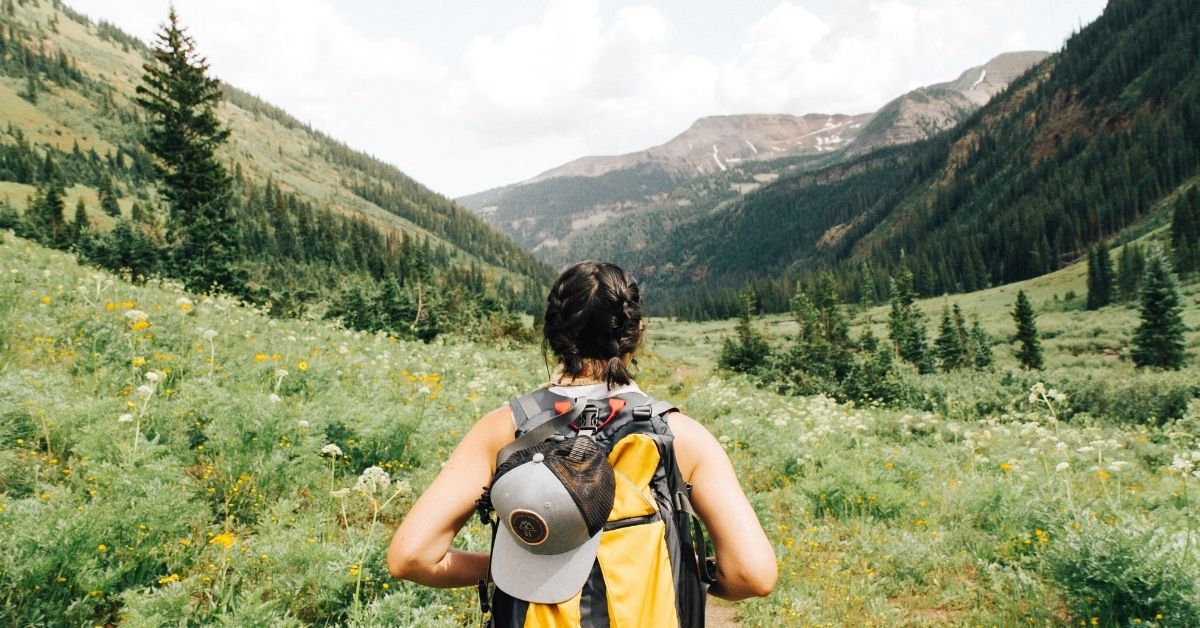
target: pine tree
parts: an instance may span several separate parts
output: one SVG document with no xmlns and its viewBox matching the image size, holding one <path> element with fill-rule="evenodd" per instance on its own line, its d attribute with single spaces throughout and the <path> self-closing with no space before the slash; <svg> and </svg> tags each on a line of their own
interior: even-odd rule
<svg viewBox="0 0 1200 628">
<path fill-rule="evenodd" d="M 1155 367 L 1171 369 L 1180 369 L 1185 362 L 1184 335 L 1186 329 L 1181 316 L 1182 307 L 1177 287 L 1168 263 L 1161 255 L 1155 254 L 1149 258 L 1140 298 L 1140 308 L 1141 322 L 1134 334 L 1131 356 L 1137 367 Z"/>
<path fill-rule="evenodd" d="M 39 183 L 35 197 L 29 206 L 29 220 L 31 229 L 38 241 L 47 246 L 62 248 L 68 244 L 69 234 L 66 227 L 65 212 L 65 188 L 60 170 L 48 151 L 39 175 Z"/>
<path fill-rule="evenodd" d="M 230 133 L 222 127 L 216 116 L 216 109 L 222 97 L 218 81 L 207 75 L 208 63 L 197 54 L 194 40 L 182 30 L 173 7 L 166 22 L 158 32 L 153 62 L 145 64 L 142 82 L 137 88 L 137 101 L 148 113 L 150 122 L 145 144 L 148 151 L 157 158 L 155 165 L 162 193 L 169 205 L 168 242 L 173 271 L 192 290 L 207 290 L 215 286 L 237 293 L 244 289 L 245 274 L 237 267 L 239 234 L 231 209 L 232 199 L 230 178 L 214 153 Z"/>
<path fill-rule="evenodd" d="M 983 329 L 977 316 L 973 321 L 972 327 L 970 333 L 970 340 L 969 344 L 971 357 L 974 366 L 976 370 L 984 370 L 991 366 L 993 359 L 991 347 L 991 338 Z"/>
<path fill-rule="evenodd" d="M 1171 233 L 1171 243 L 1174 251 L 1175 267 L 1180 275 L 1185 275 L 1200 269 L 1200 185 L 1193 185 L 1176 200 L 1173 209 Z"/>
<path fill-rule="evenodd" d="M 1089 249 L 1088 258 L 1087 309 L 1095 310 L 1109 304 L 1113 301 L 1115 284 L 1116 284 L 1110 252 L 1106 244 L 1102 242 Z"/>
<path fill-rule="evenodd" d="M 755 299 L 753 291 L 746 289 L 740 296 L 739 300 L 741 308 L 735 330 L 737 340 L 728 338 L 724 341 L 718 360 L 719 367 L 738 372 L 751 372 L 765 363 L 769 350 L 767 343 L 752 326 L 755 309 Z"/>
<path fill-rule="evenodd" d="M 120 217 L 120 209 L 118 200 L 111 177 L 104 177 L 101 181 L 98 190 L 99 201 L 101 210 L 106 214 L 113 217 Z"/>
<path fill-rule="evenodd" d="M 914 306 L 913 277 L 903 262 L 896 276 L 891 279 L 890 288 L 890 309 L 888 325 L 889 335 L 898 354 L 902 359 L 916 365 L 920 373 L 928 373 L 934 371 L 926 336 L 927 332 L 924 314 Z"/>
<path fill-rule="evenodd" d="M 1016 355 L 1021 365 L 1028 369 L 1039 370 L 1043 368 L 1043 357 L 1037 330 L 1034 311 L 1025 293 L 1022 289 L 1018 293 L 1016 303 L 1012 315 L 1016 325 L 1016 339 L 1021 345 Z"/>
<path fill-rule="evenodd" d="M 962 313 L 959 305 L 955 304 L 952 311 L 949 306 L 943 306 L 939 335 L 935 343 L 941 369 L 946 372 L 965 367 L 968 363 L 968 338 Z"/>
<path fill-rule="evenodd" d="M 74 243 L 78 242 L 82 236 L 86 235 L 89 228 L 89 221 L 83 199 L 82 197 L 78 199 L 75 209 L 74 218 L 70 228 L 70 241 Z"/>
</svg>

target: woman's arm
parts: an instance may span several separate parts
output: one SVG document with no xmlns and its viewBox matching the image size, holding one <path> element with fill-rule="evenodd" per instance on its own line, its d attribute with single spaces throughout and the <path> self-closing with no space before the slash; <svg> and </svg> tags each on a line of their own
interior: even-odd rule
<svg viewBox="0 0 1200 628">
<path fill-rule="evenodd" d="M 693 485 L 691 499 L 693 506 L 711 536 L 717 557 L 717 580 L 710 590 L 713 595 L 730 600 L 738 600 L 753 596 L 767 596 L 777 581 L 777 563 L 774 551 L 740 485 L 728 456 L 719 443 L 705 427 L 682 413 L 673 413 L 667 418 L 675 438 L 675 452 L 684 478 Z"/>
<path fill-rule="evenodd" d="M 433 587 L 455 587 L 472 585 L 487 576 L 489 554 L 460 551 L 450 547 L 454 537 L 475 511 L 475 502 L 493 477 L 496 452 L 514 438 L 511 409 L 506 405 L 482 417 L 464 437 L 432 484 L 427 488 L 410 510 L 394 535 L 387 553 L 388 568 L 393 577 Z"/>
</svg>

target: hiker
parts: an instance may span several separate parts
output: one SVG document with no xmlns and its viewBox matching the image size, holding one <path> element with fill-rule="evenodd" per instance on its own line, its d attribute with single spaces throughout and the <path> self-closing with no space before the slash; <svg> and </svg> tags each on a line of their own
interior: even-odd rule
<svg viewBox="0 0 1200 628">
<path fill-rule="evenodd" d="M 704 591 L 731 601 L 769 594 L 778 578 L 775 553 L 737 480 L 725 450 L 705 427 L 668 404 L 645 397 L 629 372 L 644 332 L 638 284 L 616 265 L 585 260 L 561 270 L 547 298 L 543 346 L 558 362 L 548 384 L 483 416 L 468 432 L 396 531 L 386 555 L 393 577 L 435 587 L 479 586 L 482 605 L 497 626 L 546 625 L 703 625 Z M 450 547 L 457 532 L 478 511 L 493 524 L 493 553 L 469 552 Z M 706 557 L 702 528 L 688 523 L 697 515 L 711 537 L 716 560 Z M 485 586 L 494 581 L 497 590 L 489 597 Z"/>
</svg>

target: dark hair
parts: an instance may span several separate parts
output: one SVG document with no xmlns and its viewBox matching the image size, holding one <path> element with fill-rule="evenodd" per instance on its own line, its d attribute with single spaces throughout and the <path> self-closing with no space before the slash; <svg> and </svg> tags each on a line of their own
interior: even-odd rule
<svg viewBox="0 0 1200 628">
<path fill-rule="evenodd" d="M 610 388 L 631 383 L 632 379 L 623 358 L 637 349 L 642 337 L 640 292 L 637 284 L 623 269 L 613 264 L 582 260 L 561 270 L 548 295 L 543 328 L 543 350 L 548 348 L 563 366 L 564 373 L 572 378 L 582 375 L 586 359 L 604 363 L 599 375 Z"/>
</svg>

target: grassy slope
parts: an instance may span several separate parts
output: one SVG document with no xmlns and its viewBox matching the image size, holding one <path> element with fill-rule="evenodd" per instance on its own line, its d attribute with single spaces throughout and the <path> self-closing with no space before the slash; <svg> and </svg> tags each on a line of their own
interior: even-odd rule
<svg viewBox="0 0 1200 628">
<path fill-rule="evenodd" d="M 408 221 L 355 195 L 342 181 L 363 176 L 358 171 L 329 162 L 318 153 L 309 153 L 319 139 L 300 125 L 290 128 L 265 115 L 257 115 L 228 102 L 223 103 L 218 115 L 233 133 L 223 153 L 232 162 L 240 162 L 249 178 L 261 184 L 270 178 L 284 189 L 294 191 L 338 213 L 365 216 L 381 230 L 428 236 L 433 244 L 444 242 L 461 262 L 477 258 L 469 251 L 464 251 Z M 128 141 L 133 130 L 101 115 L 95 105 L 77 93 L 46 82 L 49 93 L 41 93 L 36 106 L 18 96 L 24 89 L 24 81 L 0 76 L 0 111 L 4 111 L 3 120 L 21 128 L 33 144 L 51 144 L 68 152 L 76 141 L 84 151 L 93 146 L 101 156 L 115 149 L 115 141 Z M 61 48 L 75 59 L 81 71 L 114 87 L 118 106 L 134 107 L 132 100 L 145 60 L 136 49 L 124 52 L 118 44 L 100 39 L 91 25 L 82 25 L 58 13 L 55 33 L 47 26 L 55 13 L 48 2 L 40 6 L 17 6 L 17 18 L 24 22 L 40 24 L 51 50 Z M 513 278 L 512 273 L 482 261 L 483 267 L 492 269 L 499 277 Z M 25 194 L 10 194 L 13 203 L 22 206 Z M 123 199 L 126 210 L 133 199 Z M 0 187 L 0 200 L 8 191 Z"/>
<path fill-rule="evenodd" d="M 73 623 L 125 620 L 130 626 L 192 621 L 461 625 L 475 614 L 471 591 L 437 592 L 387 580 L 382 553 L 390 530 L 476 416 L 537 383 L 543 374 L 535 346 L 413 343 L 339 330 L 325 323 L 273 319 L 224 300 L 204 300 L 184 312 L 177 287 L 133 286 L 75 265 L 71 258 L 5 235 L 0 254 L 0 541 L 11 552 L 0 568 L 5 623 L 35 623 L 49 617 Z M 1020 402 L 1001 417 L 946 417 L 839 406 L 823 398 L 787 398 L 754 387 L 749 381 L 712 377 L 712 356 L 727 323 L 683 324 L 654 320 L 639 378 L 652 394 L 677 401 L 724 442 L 780 556 L 781 584 L 772 597 L 737 606 L 743 625 L 905 623 L 912 625 L 1062 623 L 1093 612 L 1074 607 L 1050 573 L 1068 548 L 1105 531 L 1105 519 L 1134 546 L 1146 528 L 1182 531 L 1189 508 L 1177 476 L 1162 471 L 1178 453 L 1200 448 L 1193 432 L 1055 424 L 1040 407 Z M 402 487 L 373 524 L 371 501 L 352 491 L 344 503 L 329 495 L 371 464 L 381 464 Z M 1040 302 L 1059 290 L 1078 289 L 1078 274 L 1065 273 L 1026 285 Z M 1095 468 L 1094 442 L 1102 443 L 1105 459 L 1130 463 L 1116 474 Z M 459 538 L 464 547 L 483 547 L 486 533 L 472 520 Z M 332 463 L 317 451 L 334 441 L 349 455 Z M 1043 326 L 1069 327 L 1065 314 L 1042 312 Z M 1080 315 L 1111 331 L 1112 311 Z M 1007 300 L 1006 292 L 973 294 L 977 305 Z M 154 391 L 137 391 L 150 370 L 161 375 Z M 145 311 L 150 327 L 137 330 L 127 311 Z M 1161 608 L 1171 620 L 1188 608 Z M 210 346 L 201 334 L 207 328 L 217 332 Z"/>
</svg>

